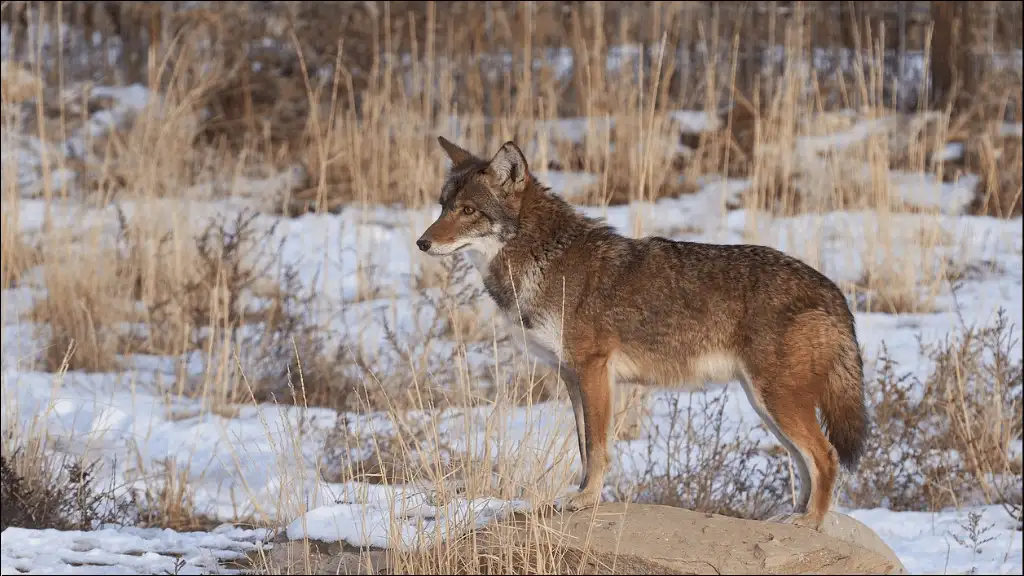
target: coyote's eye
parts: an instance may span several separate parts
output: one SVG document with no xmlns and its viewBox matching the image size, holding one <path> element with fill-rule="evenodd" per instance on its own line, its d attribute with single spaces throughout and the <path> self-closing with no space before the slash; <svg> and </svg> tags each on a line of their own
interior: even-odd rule
<svg viewBox="0 0 1024 576">
<path fill-rule="evenodd" d="M 463 214 L 467 215 L 472 215 L 475 211 L 474 207 L 468 206 L 464 206 L 462 209 Z"/>
</svg>

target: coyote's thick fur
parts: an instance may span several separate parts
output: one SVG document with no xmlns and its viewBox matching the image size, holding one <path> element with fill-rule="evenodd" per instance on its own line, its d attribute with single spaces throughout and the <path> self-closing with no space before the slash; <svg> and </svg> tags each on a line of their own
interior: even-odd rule
<svg viewBox="0 0 1024 576">
<path fill-rule="evenodd" d="M 417 240 L 418 248 L 433 256 L 447 256 L 466 249 L 481 272 L 487 292 L 506 316 L 526 331 L 531 349 L 562 373 L 575 415 L 583 472 L 579 491 L 569 495 L 562 505 L 573 510 L 598 504 L 608 463 L 607 445 L 615 380 L 658 386 L 701 385 L 707 382 L 740 381 L 754 409 L 790 453 L 799 470 L 801 486 L 795 522 L 817 528 L 830 506 L 839 463 L 852 470 L 862 449 L 868 424 L 863 395 L 862 361 L 852 315 L 843 294 L 831 280 L 801 261 L 768 247 L 753 245 L 716 245 L 675 241 L 660 237 L 626 238 L 598 220 L 585 217 L 531 176 L 524 155 L 514 142 L 506 142 L 491 160 L 481 159 L 441 137 L 439 141 L 453 164 L 440 193 L 441 215 Z M 828 438 L 817 420 L 816 409 L 820 409 Z"/>
</svg>

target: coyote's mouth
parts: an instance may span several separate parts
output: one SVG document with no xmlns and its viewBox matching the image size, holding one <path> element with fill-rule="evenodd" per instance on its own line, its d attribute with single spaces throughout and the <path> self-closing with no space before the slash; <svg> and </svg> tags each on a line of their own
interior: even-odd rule
<svg viewBox="0 0 1024 576">
<path fill-rule="evenodd" d="M 440 257 L 449 256 L 454 254 L 470 246 L 470 243 L 467 242 L 449 250 L 443 251 L 445 247 L 441 247 L 435 248 L 433 247 L 427 252 L 432 255 Z"/>
</svg>

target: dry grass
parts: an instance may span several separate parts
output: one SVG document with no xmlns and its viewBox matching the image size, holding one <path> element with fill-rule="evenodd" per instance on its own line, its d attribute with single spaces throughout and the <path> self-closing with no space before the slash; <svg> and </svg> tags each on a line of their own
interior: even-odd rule
<svg viewBox="0 0 1024 576">
<path fill-rule="evenodd" d="M 182 469 L 172 461 L 159 463 L 156 470 L 149 471 L 158 481 L 146 483 L 143 489 L 135 492 L 132 496 L 135 506 L 135 524 L 145 527 L 158 527 L 183 532 L 213 529 L 222 523 L 218 520 L 197 511 L 194 490 L 190 485 L 188 469 Z"/>
<path fill-rule="evenodd" d="M 628 57 L 619 70 L 604 70 L 612 38 L 601 22 L 612 14 L 597 3 L 571 13 L 573 51 L 588 63 L 567 80 L 557 78 L 555 61 L 533 68 L 520 63 L 538 54 L 541 22 L 494 7 L 496 22 L 516 23 L 514 66 L 500 73 L 469 58 L 475 51 L 461 29 L 440 35 L 433 26 L 411 37 L 399 8 L 389 7 L 373 21 L 376 48 L 415 53 L 408 63 L 373 55 L 359 71 L 319 76 L 325 65 L 344 62 L 357 47 L 349 43 L 332 53 L 312 50 L 301 34 L 288 35 L 280 54 L 291 75 L 249 74 L 249 61 L 218 47 L 213 24 L 181 29 L 181 36 L 154 49 L 141 74 L 161 94 L 115 128 L 83 135 L 81 150 L 66 155 L 55 145 L 108 112 L 112 102 L 83 89 L 68 97 L 37 77 L 31 87 L 4 88 L 5 132 L 28 132 L 49 144 L 40 155 L 36 187 L 24 189 L 12 164 L 3 166 L 2 288 L 25 285 L 46 290 L 27 317 L 47 344 L 39 363 L 48 370 L 116 371 L 130 355 L 202 356 L 206 370 L 198 378 L 179 372 L 167 398 L 201 398 L 214 414 L 231 415 L 244 403 L 278 403 L 379 415 L 395 433 L 383 434 L 343 418 L 325 446 L 321 480 L 432 486 L 438 505 L 478 496 L 549 498 L 571 483 L 566 456 L 577 449 L 567 438 L 541 438 L 539 454 L 480 443 L 479 439 L 507 437 L 509 412 L 565 394 L 553 377 L 519 355 L 515 331 L 495 327 L 461 264 L 410 271 L 419 298 L 412 308 L 436 310 L 435 318 L 409 335 L 386 324 L 384 342 L 371 351 L 357 340 L 366 326 L 349 326 L 346 334 L 331 333 L 332 311 L 320 309 L 312 296 L 327 283 L 302 286 L 281 252 L 271 217 L 391 204 L 417 209 L 435 204 L 444 166 L 434 140 L 438 132 L 481 154 L 515 137 L 543 180 L 551 169 L 596 173 L 599 181 L 572 201 L 603 206 L 689 194 L 700 176 L 748 177 L 752 182 L 734 208 L 746 209 L 751 241 L 770 242 L 759 226 L 777 216 L 811 216 L 834 210 L 866 210 L 879 217 L 872 231 L 852 230 L 845 242 L 863 242 L 864 277 L 846 289 L 859 310 L 893 314 L 933 312 L 952 264 L 936 255 L 947 240 L 930 227 L 910 243 L 894 216 L 931 211 L 894 195 L 895 170 L 952 178 L 955 169 L 971 170 L 983 178 L 972 212 L 1004 218 L 1020 216 L 1020 137 L 997 135 L 1002 118 L 940 109 L 897 116 L 886 103 L 880 54 L 861 56 L 853 73 L 821 79 L 801 68 L 808 56 L 805 28 L 788 30 L 786 70 L 749 94 L 737 88 L 738 61 L 718 21 L 701 21 L 695 32 L 713 48 L 680 92 L 675 51 L 682 40 L 648 31 L 651 49 L 638 76 Z M 1018 379 L 971 378 L 990 369 L 972 343 L 945 349 L 946 364 L 923 385 L 943 402 L 913 404 L 894 379 L 880 379 L 879 426 L 944 417 L 949 425 L 940 436 L 943 449 L 966 450 L 973 460 L 940 485 L 938 468 L 925 475 L 929 487 L 901 485 L 910 480 L 879 456 L 866 469 L 888 482 L 854 489 L 851 498 L 866 505 L 898 496 L 906 509 L 946 505 L 958 481 L 981 486 L 985 501 L 1010 500 L 992 474 L 1009 466 L 990 438 L 969 437 L 978 422 L 999 423 L 1000 441 L 1008 437 L 1006 396 L 983 395 L 979 382 L 1006 382 L 1001 391 L 1020 389 Z M 704 408 L 679 407 L 679 426 L 651 436 L 694 458 L 661 470 L 649 469 L 639 485 L 617 487 L 620 496 L 748 517 L 769 516 L 791 491 L 782 457 L 684 425 L 687 408 L 721 421 L 714 400 Z M 573 561 L 556 538 L 528 517 L 523 525 L 450 535 L 446 543 L 391 559 L 396 573 L 540 573 L 572 571 Z M 143 490 L 141 522 L 185 529 L 209 525 L 196 511 L 186 469 L 169 463 L 137 474 L 162 479 Z M 360 255 L 359 291 L 348 307 L 394 299 L 394 288 L 381 284 L 372 255 Z M 683 137 L 670 112 L 695 104 L 715 112 L 718 127 Z M 887 126 L 843 147 L 821 141 L 851 126 L 841 107 Z M 646 403 L 620 398 L 621 438 L 639 439 Z M 29 486 L 64 485 L 14 451 L 4 455 Z M 26 196 L 43 199 L 38 250 L 26 231 L 20 204 Z M 210 213 L 204 200 L 254 199 L 262 213 Z M 438 409 L 450 409 L 463 418 L 464 436 L 440 434 Z M 963 165 L 934 160 L 946 143 L 967 141 Z M 493 350 L 494 365 L 480 372 L 466 359 L 470 350 Z M 283 487 L 280 507 L 297 516 L 307 504 Z M 579 140 L 565 138 L 567 113 L 582 116 Z M 940 440 L 908 436 L 905 440 L 923 454 Z M 811 264 L 821 264 L 813 241 L 797 247 Z M 295 430 L 294 444 L 277 449 L 301 454 L 302 430 Z M 265 180 L 292 169 L 297 175 L 267 185 Z M 255 501 L 257 522 L 274 521 Z M 753 471 L 755 456 L 767 457 L 767 469 Z M 547 454 L 561 454 L 553 468 L 541 464 Z M 681 139 L 694 148 L 691 155 L 679 152 Z M 725 475 L 744 482 L 720 483 Z"/>
<path fill-rule="evenodd" d="M 2 273 L 0 284 L 4 290 L 12 288 L 17 286 L 22 275 L 38 261 L 38 253 L 26 240 L 20 229 L 18 202 L 15 197 L 9 203 L 5 201 L 4 205 L 5 209 L 2 216 L 2 233 L 0 233 L 0 243 L 3 247 L 0 251 L 0 269 Z"/>
<path fill-rule="evenodd" d="M 890 314 L 894 315 L 932 313 L 938 311 L 934 304 L 934 294 L 923 296 L 917 282 L 907 284 L 908 275 L 889 269 L 881 274 L 866 272 L 859 281 L 848 285 L 847 292 L 853 301 L 854 309 L 861 312 Z"/>
<path fill-rule="evenodd" d="M 992 136 L 987 133 L 976 138 L 970 151 L 980 174 L 981 178 L 976 190 L 976 197 L 969 210 L 972 214 L 1005 218 L 1016 218 L 1022 216 L 1022 149 L 1020 136 Z"/>
<path fill-rule="evenodd" d="M 17 286 L 22 275 L 38 262 L 38 254 L 35 248 L 26 237 L 21 227 L 21 206 L 19 190 L 15 184 L 18 167 L 14 155 L 5 155 L 0 166 L 3 176 L 0 193 L 3 209 L 0 219 L 0 271 L 0 287 L 5 290 Z M 8 66 L 4 63 L 4 83 L 5 92 L 3 96 L 4 115 L 2 119 L 5 147 L 9 145 L 8 135 L 16 129 L 16 125 L 6 112 L 8 108 L 7 75 Z M 37 81 L 32 83 L 33 89 L 39 85 Z M 27 81 L 22 77 L 21 82 Z"/>
<path fill-rule="evenodd" d="M 47 343 L 42 366 L 48 371 L 56 372 L 65 360 L 65 354 L 70 350 L 69 369 L 96 372 L 114 371 L 119 367 L 117 337 L 110 330 L 111 325 L 128 320 L 126 316 L 130 314 L 125 297 L 131 288 L 109 272 L 117 267 L 116 255 L 110 252 L 95 254 L 62 254 L 44 251 L 43 260 L 43 278 L 47 291 L 32 310 L 30 317 L 38 328 L 38 337 Z M 55 251 L 65 251 L 70 244 L 66 244 Z"/>
</svg>

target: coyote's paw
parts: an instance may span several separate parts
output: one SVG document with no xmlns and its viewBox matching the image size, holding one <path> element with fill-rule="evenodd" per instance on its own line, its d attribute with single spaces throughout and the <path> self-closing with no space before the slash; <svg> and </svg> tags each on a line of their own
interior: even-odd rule
<svg viewBox="0 0 1024 576">
<path fill-rule="evenodd" d="M 597 506 L 600 500 L 600 492 L 596 490 L 586 490 L 582 491 L 572 491 L 556 499 L 554 503 L 555 508 L 562 511 L 574 511 L 581 510 Z"/>
</svg>

